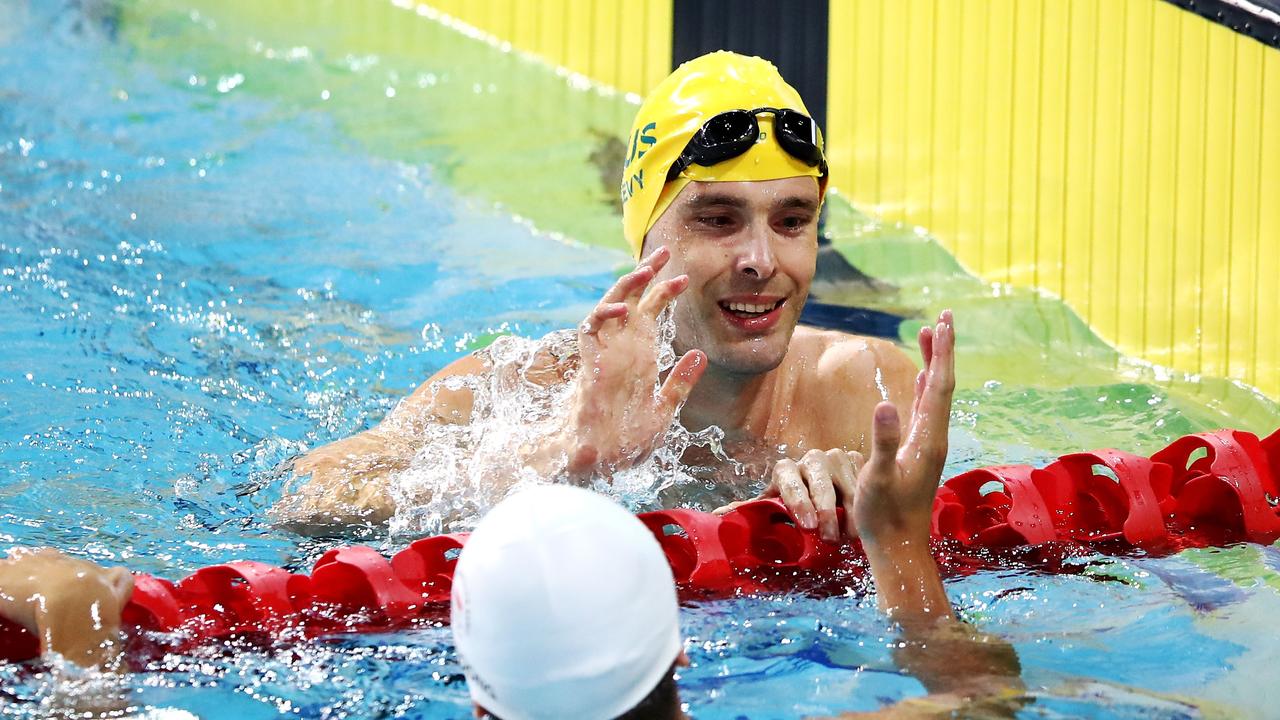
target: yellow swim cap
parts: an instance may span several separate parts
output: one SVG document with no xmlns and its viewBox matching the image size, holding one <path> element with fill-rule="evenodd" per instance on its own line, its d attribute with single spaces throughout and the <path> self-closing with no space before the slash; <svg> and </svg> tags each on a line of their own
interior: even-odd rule
<svg viewBox="0 0 1280 720">
<path fill-rule="evenodd" d="M 721 50 L 684 63 L 654 89 L 640 107 L 628 139 L 628 151 L 621 186 L 625 238 L 638 258 L 645 236 L 689 181 L 761 181 L 803 176 L 818 177 L 820 198 L 825 195 L 827 179 L 821 170 L 787 153 L 776 141 L 768 139 L 773 133 L 773 118 L 766 114 L 757 119 L 761 124 L 760 140 L 743 154 L 708 167 L 692 164 L 670 183 L 665 182 L 669 170 L 705 121 L 726 111 L 762 108 L 790 109 L 809 115 L 797 91 L 784 81 L 772 62 Z M 816 142 L 820 149 L 823 143 L 819 133 Z"/>
</svg>

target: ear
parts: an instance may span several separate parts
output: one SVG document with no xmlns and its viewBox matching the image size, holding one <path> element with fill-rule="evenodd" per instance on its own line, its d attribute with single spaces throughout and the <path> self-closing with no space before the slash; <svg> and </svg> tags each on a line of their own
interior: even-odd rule
<svg viewBox="0 0 1280 720">
<path fill-rule="evenodd" d="M 686 652 L 682 648 L 675 661 L 675 665 L 679 667 L 688 667 L 691 665 L 691 661 Z"/>
<path fill-rule="evenodd" d="M 477 703 L 473 703 L 473 716 L 479 720 L 492 716 L 489 712 Z"/>
</svg>

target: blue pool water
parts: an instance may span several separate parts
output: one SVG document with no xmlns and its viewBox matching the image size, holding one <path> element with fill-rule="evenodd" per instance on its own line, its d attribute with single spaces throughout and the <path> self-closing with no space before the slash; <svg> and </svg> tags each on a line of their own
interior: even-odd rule
<svg viewBox="0 0 1280 720">
<path fill-rule="evenodd" d="M 193 66 L 148 63 L 120 30 L 125 3 L 0 1 L 0 378 L 0 545 L 50 545 L 96 561 L 174 577 L 204 565 L 244 558 L 300 568 L 340 540 L 303 540 L 271 525 L 264 512 L 284 491 L 278 466 L 297 453 L 370 426 L 420 381 L 496 332 L 535 337 L 578 321 L 627 260 L 622 251 L 558 239 L 476 194 L 455 190 L 437 164 L 390 160 L 353 138 L 327 112 L 235 90 L 246 79 Z M 966 618 L 1016 647 L 1035 703 L 1022 710 L 1029 717 L 1194 717 L 1215 702 L 1232 714 L 1264 716 L 1276 692 L 1258 672 L 1274 667 L 1280 645 L 1262 619 L 1278 612 L 1275 549 L 1247 546 L 1162 559 L 1081 558 L 1075 574 L 1049 575 L 1014 568 L 949 580 L 949 592 Z M 923 690 L 892 661 L 895 636 L 860 587 L 845 597 L 768 596 L 691 604 L 681 615 L 693 666 L 681 674 L 682 692 L 696 718 L 792 718 L 874 708 Z M 205 718 L 312 717 L 469 718 L 466 689 L 445 627 L 329 638 L 275 647 L 211 648 L 160 658 L 114 687 L 131 709 L 184 709 Z M 984 440 L 982 430 L 1024 422 L 1026 391 L 987 385 L 961 394 L 957 467 L 1010 453 L 1042 460 L 1044 447 L 1020 445 L 1013 431 Z M 0 666 L 0 711 L 16 717 L 42 717 L 64 687 L 40 668 Z M 1162 407 L 1163 393 L 1119 383 L 1108 393 L 1151 405 L 1175 435 L 1201 421 Z M 1046 404 L 1030 422 L 1058 428 L 1062 399 Z M 371 529 L 358 538 L 391 552 L 404 542 Z M 171 23 L 205 22 L 194 13 L 173 11 Z"/>
</svg>

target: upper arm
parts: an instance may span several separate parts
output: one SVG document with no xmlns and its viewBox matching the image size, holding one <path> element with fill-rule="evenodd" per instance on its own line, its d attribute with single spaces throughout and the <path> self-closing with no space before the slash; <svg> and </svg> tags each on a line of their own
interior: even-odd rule
<svg viewBox="0 0 1280 720">
<path fill-rule="evenodd" d="M 324 445 L 309 452 L 295 464 L 295 471 L 301 474 L 312 472 L 327 465 L 340 465 L 358 458 L 379 457 L 384 460 L 390 460 L 406 454 L 411 457 L 416 450 L 414 440 L 422 435 L 428 423 L 437 422 L 464 424 L 469 423 L 473 400 L 470 390 L 465 387 L 454 388 L 444 381 L 451 377 L 477 374 L 484 371 L 487 365 L 474 354 L 455 361 L 438 372 L 397 404 L 378 425 L 370 429 Z"/>
<path fill-rule="evenodd" d="M 480 376 L 489 371 L 489 366 L 481 356 L 473 353 L 454 361 L 432 376 L 398 404 L 378 426 L 384 431 L 393 430 L 406 425 L 419 430 L 426 423 L 466 424 L 470 422 L 474 399 L 471 389 L 464 384 L 447 382 L 451 378 L 459 378 L 467 376 Z"/>
<path fill-rule="evenodd" d="M 328 530 L 334 524 L 354 524 L 358 521 L 385 521 L 394 511 L 394 504 L 388 489 L 391 477 L 409 466 L 428 438 L 429 426 L 442 424 L 465 425 L 471 423 L 475 399 L 471 388 L 487 386 L 493 369 L 482 351 L 458 359 L 434 375 L 403 400 L 375 427 L 315 449 L 296 461 L 293 468 L 295 475 L 310 477 L 277 505 L 276 516 L 298 532 L 309 532 L 312 527 Z M 540 353 L 525 367 L 517 369 L 531 382 L 546 384 L 562 379 L 566 365 L 548 353 Z"/>
<path fill-rule="evenodd" d="M 363 521 L 384 522 L 395 510 L 388 490 L 390 477 L 408 466 L 420 448 L 427 426 L 432 423 L 464 424 L 470 421 L 473 399 L 469 388 L 447 382 L 449 377 L 482 374 L 488 367 L 477 355 L 469 355 L 454 362 L 433 376 L 402 401 L 375 427 L 314 449 L 295 461 L 293 468 L 294 476 L 307 478 L 305 482 L 291 490 L 273 510 L 279 522 L 302 534 L 309 534 L 314 530 L 329 532 L 336 526 L 353 525 Z"/>
</svg>

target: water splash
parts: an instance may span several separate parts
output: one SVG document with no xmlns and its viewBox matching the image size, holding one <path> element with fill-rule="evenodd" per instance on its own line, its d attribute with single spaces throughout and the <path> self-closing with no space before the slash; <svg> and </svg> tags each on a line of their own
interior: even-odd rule
<svg viewBox="0 0 1280 720">
<path fill-rule="evenodd" d="M 440 381 L 433 391 L 469 391 L 473 400 L 471 420 L 468 424 L 431 423 L 424 431 L 419 450 L 408 468 L 393 477 L 389 490 L 397 508 L 389 526 L 393 537 L 469 530 L 487 510 L 511 493 L 526 486 L 563 480 L 544 476 L 524 462 L 533 448 L 562 428 L 571 400 L 578 349 L 576 331 L 564 329 L 537 340 L 513 336 L 501 337 L 480 353 L 490 371 L 483 375 L 453 376 Z M 685 429 L 676 418 L 663 433 L 656 449 L 640 462 L 593 480 L 590 486 L 635 511 L 660 505 L 658 495 L 696 480 L 682 460 L 686 450 L 695 445 L 709 449 L 716 456 L 730 462 L 722 447 L 723 431 L 714 425 L 696 433 Z M 659 319 L 655 353 L 660 375 L 674 366 L 677 357 L 672 345 L 676 331 L 670 308 Z"/>
</svg>

